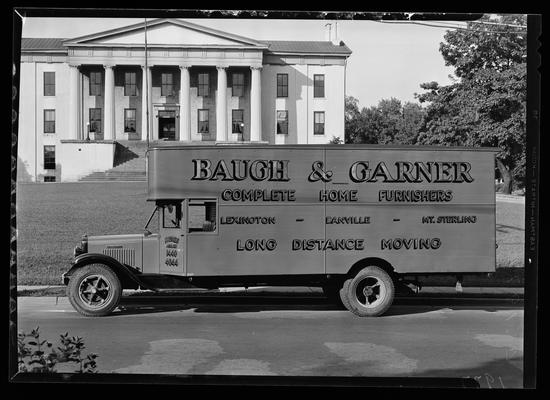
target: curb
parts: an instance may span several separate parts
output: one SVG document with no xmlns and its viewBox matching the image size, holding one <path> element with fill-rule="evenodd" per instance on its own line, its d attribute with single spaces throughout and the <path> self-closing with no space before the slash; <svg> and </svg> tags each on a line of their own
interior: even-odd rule
<svg viewBox="0 0 550 400">
<path fill-rule="evenodd" d="M 174 290 L 163 290 L 159 292 L 155 292 L 147 290 L 124 290 L 124 297 L 141 298 L 158 298 L 167 297 L 171 298 L 180 297 L 184 298 L 189 296 L 198 297 L 311 297 L 324 297 L 322 290 L 316 287 L 252 287 L 247 289 L 240 287 L 234 288 L 221 288 L 217 290 L 212 290 L 193 288 Z M 399 295 L 395 297 L 420 298 L 506 298 L 523 299 L 524 295 L 524 288 L 512 287 L 513 288 L 495 287 L 465 287 L 462 292 L 457 292 L 455 287 L 428 287 L 424 286 L 419 293 L 414 293 Z M 25 296 L 24 292 L 29 292 L 27 296 L 35 292 L 51 290 L 57 291 L 64 290 L 65 286 L 18 286 L 17 291 L 18 295 Z M 42 296 L 49 296 L 46 293 Z M 50 294 L 50 296 L 55 296 L 55 294 Z"/>
</svg>

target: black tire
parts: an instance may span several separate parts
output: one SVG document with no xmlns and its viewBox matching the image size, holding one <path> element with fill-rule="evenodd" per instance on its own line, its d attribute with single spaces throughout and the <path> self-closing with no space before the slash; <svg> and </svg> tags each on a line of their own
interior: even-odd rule
<svg viewBox="0 0 550 400">
<path fill-rule="evenodd" d="M 341 309 L 345 309 L 345 307 L 342 302 L 339 294 L 341 287 L 341 285 L 327 285 L 322 287 L 323 293 L 331 303 L 334 303 L 337 307 Z"/>
<path fill-rule="evenodd" d="M 105 265 L 96 263 L 84 266 L 75 271 L 71 277 L 67 289 L 67 294 L 70 302 L 77 312 L 85 316 L 90 317 L 96 317 L 108 315 L 118 306 L 122 293 L 122 287 L 119 279 L 112 269 Z"/>
<path fill-rule="evenodd" d="M 340 290 L 340 298 L 346 309 L 361 317 L 370 317 L 379 316 L 386 312 L 393 302 L 395 294 L 395 290 L 393 281 L 389 274 L 382 269 L 376 266 L 369 266 L 359 271 L 355 276 L 346 280 Z"/>
</svg>

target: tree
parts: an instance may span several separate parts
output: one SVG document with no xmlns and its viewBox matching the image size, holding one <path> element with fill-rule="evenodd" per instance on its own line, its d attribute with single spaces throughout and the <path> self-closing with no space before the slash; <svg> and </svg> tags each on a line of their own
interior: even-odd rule
<svg viewBox="0 0 550 400">
<path fill-rule="evenodd" d="M 351 96 L 345 96 L 345 143 L 356 143 L 356 138 L 360 135 L 361 129 L 360 112 L 359 107 L 359 103 L 357 99 Z"/>
<path fill-rule="evenodd" d="M 363 108 L 360 112 L 357 99 L 349 96 L 346 100 L 346 142 L 351 143 L 384 144 L 415 144 L 424 116 L 424 111 L 420 105 L 408 102 L 402 104 L 401 101 L 395 98 L 380 100 L 377 106 Z"/>
<path fill-rule="evenodd" d="M 466 29 L 447 32 L 444 37 L 445 41 L 439 46 L 446 64 L 454 67 L 456 76 L 461 79 L 448 86 L 439 86 L 435 81 L 420 85 L 426 92 L 417 96 L 421 103 L 428 103 L 424 125 L 418 139 L 419 143 L 448 145 L 487 146 L 499 147 L 500 151 L 496 156 L 497 167 L 504 181 L 504 193 L 511 193 L 515 183 L 521 185 L 524 176 L 525 160 L 526 67 L 526 32 L 521 28 L 505 25 L 479 24 L 471 21 Z M 526 16 L 503 16 L 498 23 L 522 26 L 526 26 Z M 488 17 L 484 17 L 480 22 L 490 22 Z"/>
</svg>

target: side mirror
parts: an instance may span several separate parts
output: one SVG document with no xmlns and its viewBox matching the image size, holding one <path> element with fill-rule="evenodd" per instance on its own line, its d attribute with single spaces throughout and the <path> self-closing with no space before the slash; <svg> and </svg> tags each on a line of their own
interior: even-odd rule
<svg viewBox="0 0 550 400">
<path fill-rule="evenodd" d="M 149 230 L 145 229 L 144 230 L 144 235 L 145 237 L 148 236 L 152 234 Z"/>
</svg>

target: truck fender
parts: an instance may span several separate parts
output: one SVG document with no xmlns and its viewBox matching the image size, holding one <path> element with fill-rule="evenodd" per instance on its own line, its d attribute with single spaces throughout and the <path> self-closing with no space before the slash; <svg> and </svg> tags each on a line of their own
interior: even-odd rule
<svg viewBox="0 0 550 400">
<path fill-rule="evenodd" d="M 359 271 L 368 266 L 371 265 L 377 266 L 387 272 L 390 276 L 394 277 L 396 274 L 394 267 L 390 263 L 383 259 L 376 257 L 369 257 L 360 260 L 353 264 L 348 271 L 347 276 L 355 276 Z"/>
<path fill-rule="evenodd" d="M 62 275 L 63 284 L 67 285 L 71 275 L 78 269 L 90 264 L 99 263 L 106 265 L 112 269 L 123 285 L 123 287 L 132 286 L 140 286 L 154 291 L 155 289 L 146 284 L 143 283 L 139 277 L 139 271 L 133 268 L 127 266 L 121 263 L 117 260 L 107 255 L 96 253 L 86 253 L 80 255 L 75 258 L 74 263 L 70 270 Z"/>
</svg>

